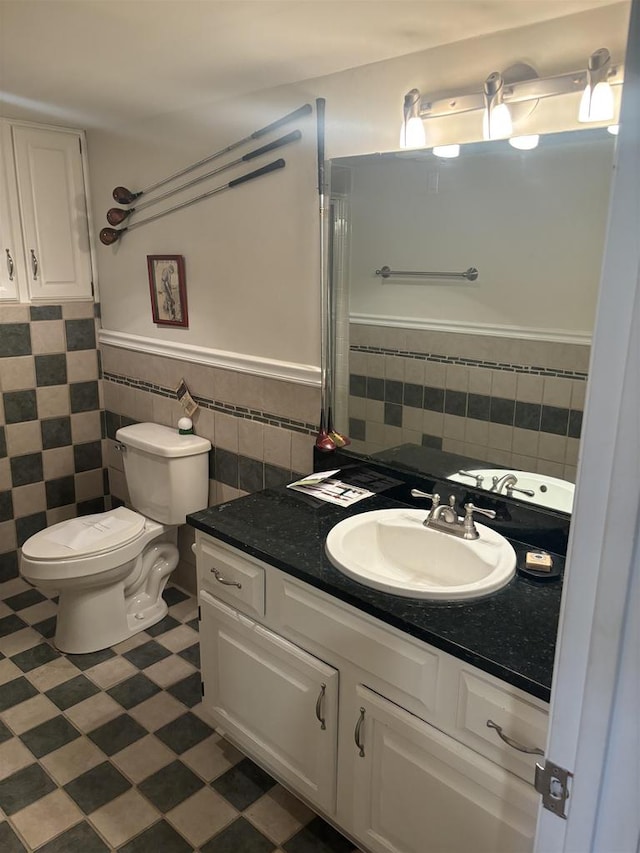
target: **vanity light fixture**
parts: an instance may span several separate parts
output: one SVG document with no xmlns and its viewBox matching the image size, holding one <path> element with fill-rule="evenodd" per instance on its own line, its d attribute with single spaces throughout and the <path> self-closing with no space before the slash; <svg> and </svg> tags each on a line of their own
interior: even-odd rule
<svg viewBox="0 0 640 853">
<path fill-rule="evenodd" d="M 624 68 L 622 64 L 612 64 L 609 50 L 601 48 L 590 55 L 587 69 L 540 79 L 532 67 L 521 62 L 501 72 L 493 72 L 485 81 L 481 92 L 441 97 L 424 96 L 415 88 L 409 91 L 404 99 L 401 147 L 424 147 L 424 120 L 474 112 L 483 112 L 484 138 L 493 139 L 511 136 L 512 130 L 508 129 L 510 122 L 516 124 L 530 114 L 541 98 L 582 94 L 580 121 L 608 121 L 613 117 L 614 103 L 611 86 L 623 84 Z"/>
<path fill-rule="evenodd" d="M 540 138 L 538 134 L 516 136 L 509 138 L 509 144 L 513 147 L 520 150 L 530 150 L 534 149 L 538 146 Z"/>
<path fill-rule="evenodd" d="M 400 143 L 400 148 L 420 148 L 425 146 L 426 140 L 424 125 L 419 112 L 420 106 L 420 94 L 419 90 L 414 88 L 405 95 L 403 109 L 403 122 L 401 130 Z"/>
<path fill-rule="evenodd" d="M 485 81 L 483 90 L 485 105 L 485 109 L 483 117 L 483 137 L 488 140 L 505 138 L 511 136 L 513 125 L 509 107 L 503 102 L 504 82 L 503 75 L 496 71 L 491 73 Z"/>
<path fill-rule="evenodd" d="M 432 153 L 437 157 L 449 159 L 458 157 L 460 153 L 460 144 L 449 144 L 451 145 L 433 146 Z"/>
<path fill-rule="evenodd" d="M 611 60 L 609 51 L 605 48 L 601 48 L 593 53 L 589 59 L 587 71 L 587 82 L 580 103 L 578 121 L 584 122 L 606 121 L 612 119 L 614 114 L 614 101 L 612 89 L 608 79 Z"/>
<path fill-rule="evenodd" d="M 617 136 L 619 133 L 620 126 L 617 124 L 613 125 L 611 125 L 607 127 L 607 131 L 612 135 Z"/>
</svg>

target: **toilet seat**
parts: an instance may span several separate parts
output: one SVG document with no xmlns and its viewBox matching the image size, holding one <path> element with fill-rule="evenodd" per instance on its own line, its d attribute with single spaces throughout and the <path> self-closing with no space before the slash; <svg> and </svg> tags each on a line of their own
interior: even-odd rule
<svg viewBox="0 0 640 853">
<path fill-rule="evenodd" d="M 169 528 L 121 506 L 116 510 L 82 518 L 88 520 L 95 519 L 107 529 L 96 532 L 105 534 L 93 541 L 93 548 L 80 546 L 78 551 L 58 542 L 58 533 L 52 539 L 52 532 L 57 529 L 61 537 L 65 538 L 74 519 L 62 522 L 38 533 L 25 542 L 21 557 L 21 575 L 34 586 L 46 584 L 50 588 L 58 588 L 55 584 L 66 583 L 71 580 L 93 583 L 113 572 L 127 574 L 130 569 L 130 561 L 135 560 L 143 551 L 147 543 L 164 533 Z M 115 516 L 122 524 L 113 524 L 110 530 L 108 519 Z"/>
<path fill-rule="evenodd" d="M 146 518 L 140 514 L 124 507 L 119 507 L 114 510 L 67 520 L 40 531 L 28 539 L 24 544 L 22 553 L 26 559 L 36 561 L 79 560 L 113 551 L 123 547 L 139 537 L 144 530 Z"/>
</svg>

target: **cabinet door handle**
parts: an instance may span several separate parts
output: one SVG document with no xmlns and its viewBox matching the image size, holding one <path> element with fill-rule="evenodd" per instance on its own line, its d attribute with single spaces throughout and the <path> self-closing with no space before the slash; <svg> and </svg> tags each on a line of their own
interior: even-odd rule
<svg viewBox="0 0 640 853">
<path fill-rule="evenodd" d="M 227 580 L 224 578 L 216 568 L 212 568 L 210 573 L 213 573 L 215 577 L 218 582 L 224 585 L 237 587 L 239 589 L 243 588 L 242 587 L 241 583 Z"/>
<path fill-rule="evenodd" d="M 33 276 L 33 279 L 36 280 L 38 276 L 38 261 L 34 249 L 30 249 L 31 260 Z"/>
<path fill-rule="evenodd" d="M 355 743 L 359 750 L 359 757 L 365 757 L 364 745 L 361 739 L 361 730 L 364 722 L 365 714 L 365 708 L 361 706 L 360 711 L 360 715 L 355 728 L 354 737 Z"/>
<path fill-rule="evenodd" d="M 6 257 L 9 281 L 13 281 L 14 275 L 14 262 L 11 253 L 10 249 L 6 248 Z"/>
<path fill-rule="evenodd" d="M 322 715 L 322 707 L 325 695 L 326 688 L 326 684 L 322 683 L 320 691 L 316 702 L 315 713 L 318 720 L 321 724 L 321 730 L 326 730 L 326 726 L 325 719 Z"/>
<path fill-rule="evenodd" d="M 486 724 L 489 728 L 495 729 L 499 737 L 509 746 L 521 752 L 529 754 L 544 755 L 544 751 L 542 749 L 535 747 L 529 747 L 522 744 L 510 737 L 504 734 L 502 727 L 497 724 L 489 718 Z"/>
</svg>

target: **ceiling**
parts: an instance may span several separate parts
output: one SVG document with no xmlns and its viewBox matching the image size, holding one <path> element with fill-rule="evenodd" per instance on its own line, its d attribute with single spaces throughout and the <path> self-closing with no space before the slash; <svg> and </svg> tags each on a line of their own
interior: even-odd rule
<svg viewBox="0 0 640 853">
<path fill-rule="evenodd" d="M 173 0 L 0 0 L 0 114 L 8 116 L 88 127 L 109 127 L 235 95 L 307 79 L 473 37 L 563 16 L 610 4 L 609 0 L 425 0 Z"/>
</svg>

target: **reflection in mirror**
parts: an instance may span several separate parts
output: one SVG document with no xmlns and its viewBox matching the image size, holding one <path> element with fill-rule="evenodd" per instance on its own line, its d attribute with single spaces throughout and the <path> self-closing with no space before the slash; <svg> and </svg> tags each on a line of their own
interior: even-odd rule
<svg viewBox="0 0 640 853">
<path fill-rule="evenodd" d="M 511 497 L 569 513 L 573 494 L 592 331 L 604 243 L 615 139 L 602 128 L 544 136 L 535 150 L 518 152 L 503 141 L 462 146 L 459 159 L 442 159 L 425 150 L 342 158 L 331 163 L 331 279 L 336 305 L 336 421 L 348 431 L 355 452 L 438 477 L 447 477 Z M 471 268 L 478 269 L 477 279 L 459 275 Z M 392 272 L 386 277 L 379 273 L 385 265 Z"/>
</svg>

